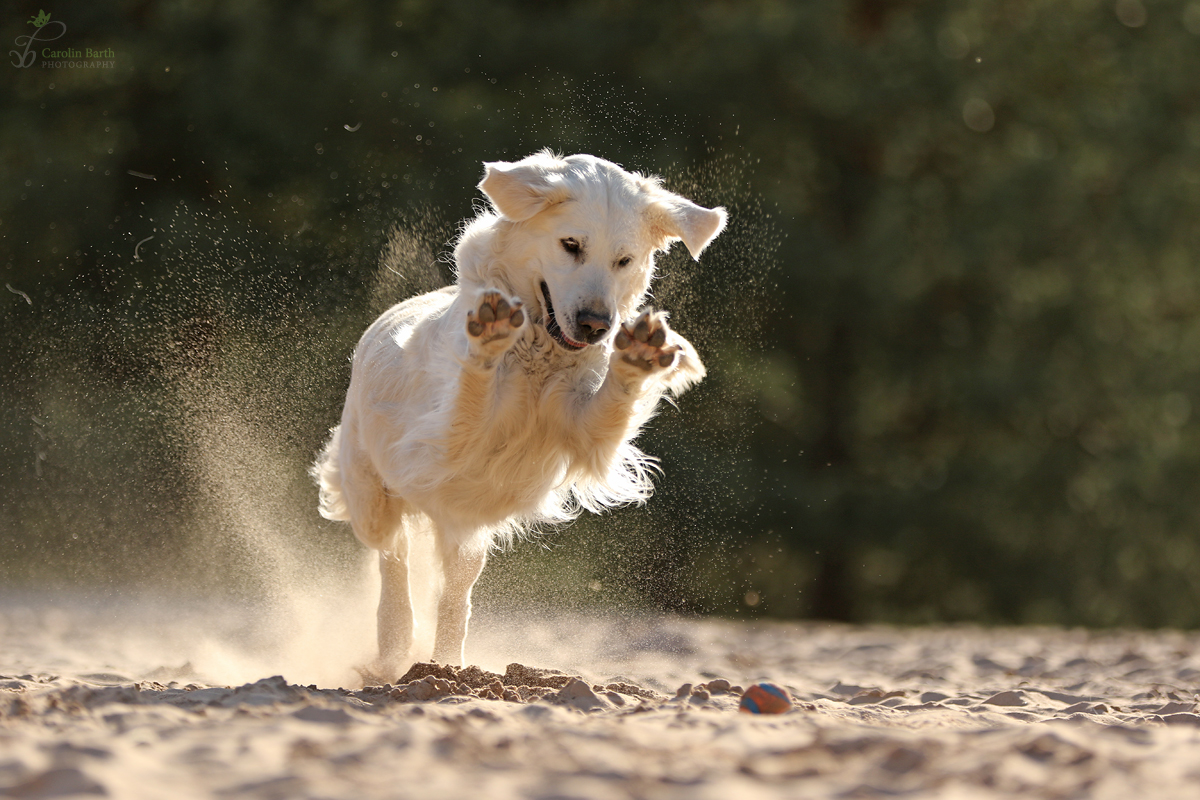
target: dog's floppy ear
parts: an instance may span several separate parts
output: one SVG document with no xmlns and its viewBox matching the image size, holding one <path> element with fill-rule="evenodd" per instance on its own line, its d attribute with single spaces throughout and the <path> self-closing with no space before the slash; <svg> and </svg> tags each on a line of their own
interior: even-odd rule
<svg viewBox="0 0 1200 800">
<path fill-rule="evenodd" d="M 698 260 L 701 253 L 714 238 L 724 230 L 727 219 L 727 213 L 723 206 L 708 210 L 678 195 L 668 194 L 660 203 L 656 204 L 651 213 L 653 229 L 663 238 L 663 246 L 676 239 L 682 240 L 694 259 Z"/>
<path fill-rule="evenodd" d="M 558 180 L 558 176 L 548 171 L 542 164 L 528 163 L 532 158 L 518 163 L 500 162 L 485 163 L 485 176 L 478 186 L 504 218 L 517 222 L 529 219 L 550 205 L 560 202 L 565 199 L 566 190 Z"/>
</svg>

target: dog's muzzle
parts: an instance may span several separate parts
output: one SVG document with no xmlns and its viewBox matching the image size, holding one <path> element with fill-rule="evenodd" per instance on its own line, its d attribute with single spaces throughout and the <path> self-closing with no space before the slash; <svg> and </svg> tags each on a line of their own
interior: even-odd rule
<svg viewBox="0 0 1200 800">
<path fill-rule="evenodd" d="M 546 330 L 557 343 L 568 350 L 575 351 L 581 350 L 588 346 L 588 343 L 578 342 L 566 336 L 559 325 L 551 299 L 548 285 L 543 281 L 540 287 L 544 298 L 547 315 L 547 320 L 545 324 Z"/>
</svg>

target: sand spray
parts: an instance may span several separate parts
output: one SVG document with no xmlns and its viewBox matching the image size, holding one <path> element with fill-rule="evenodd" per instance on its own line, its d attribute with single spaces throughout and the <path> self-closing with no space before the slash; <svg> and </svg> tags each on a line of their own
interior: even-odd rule
<svg viewBox="0 0 1200 800">
<path fill-rule="evenodd" d="M 155 365 L 156 400 L 131 395 L 114 401 L 124 417 L 80 422 L 117 427 L 132 419 L 162 431 L 129 457 L 144 461 L 147 487 L 161 480 L 176 504 L 176 517 L 157 519 L 153 503 L 122 502 L 121 525 L 146 528 L 140 545 L 126 549 L 139 577 L 118 589 L 130 601 L 114 611 L 109 632 L 158 665 L 177 665 L 179 676 L 232 684 L 280 673 L 293 683 L 353 686 L 374 652 L 378 579 L 374 556 L 356 542 L 347 525 L 320 520 L 306 469 L 340 412 L 354 342 L 372 318 L 393 303 L 453 280 L 449 254 L 459 221 L 424 206 L 396 207 L 383 200 L 350 218 L 349 245 L 320 252 L 306 247 L 302 227 L 281 237 L 253 228 L 229 198 L 199 209 L 183 205 L 142 219 L 133 258 L 161 260 L 162 284 L 136 287 L 116 312 L 128 340 L 147 350 L 130 356 Z M 696 345 L 709 365 L 710 378 L 699 391 L 746 391 L 747 372 L 722 379 L 722 363 L 756 353 L 781 234 L 751 183 L 754 159 L 727 148 L 679 156 L 677 163 L 623 165 L 663 175 L 668 188 L 705 205 L 726 205 L 731 226 L 696 265 L 681 246 L 661 257 L 650 303 L 671 310 L 673 324 Z M 468 641 L 468 658 L 493 670 L 519 658 L 527 663 L 572 649 L 564 641 L 539 642 L 522 632 L 523 614 L 578 609 L 622 617 L 634 624 L 644 608 L 633 591 L 598 579 L 604 561 L 645 559 L 653 522 L 635 508 L 578 525 L 605 525 L 609 550 L 593 554 L 567 530 L 543 532 L 492 559 L 477 592 L 475 629 Z M 645 139 L 649 160 L 660 155 L 663 125 L 637 98 L 620 98 L 605 86 L 564 87 L 559 97 L 569 107 L 591 109 L 594 121 L 577 117 L 551 141 L 529 141 L 528 152 L 546 147 L 607 157 Z M 696 490 L 690 518 L 679 521 L 716 549 L 726 535 L 704 504 L 714 487 L 734 496 L 740 489 L 711 464 L 705 488 Z M 665 426 L 667 439 L 691 436 L 688 427 L 706 423 L 669 409 L 652 426 Z M 138 627 L 138 603 L 149 616 L 175 604 L 186 623 Z M 723 432 L 722 451 L 734 461 L 750 435 L 745 429 Z M 480 161 L 522 157 L 523 153 L 480 154 Z M 546 121 L 527 120 L 529 129 L 545 130 Z M 58 424 L 68 413 L 48 414 Z M 136 500 L 139 487 L 124 488 Z"/>
</svg>

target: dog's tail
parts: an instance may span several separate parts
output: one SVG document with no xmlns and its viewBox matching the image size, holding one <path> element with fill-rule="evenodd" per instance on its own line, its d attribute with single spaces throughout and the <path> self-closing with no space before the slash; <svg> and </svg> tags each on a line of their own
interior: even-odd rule
<svg viewBox="0 0 1200 800">
<path fill-rule="evenodd" d="M 326 519 L 337 521 L 349 521 L 350 515 L 342 490 L 342 475 L 340 463 L 340 426 L 332 429 L 330 438 L 309 471 L 319 488 L 318 512 Z"/>
</svg>

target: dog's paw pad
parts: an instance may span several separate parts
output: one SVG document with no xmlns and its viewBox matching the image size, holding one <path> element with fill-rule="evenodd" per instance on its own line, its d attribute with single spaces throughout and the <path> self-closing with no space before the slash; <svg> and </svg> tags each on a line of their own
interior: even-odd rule
<svg viewBox="0 0 1200 800">
<path fill-rule="evenodd" d="M 485 290 L 480 294 L 476 308 L 467 312 L 467 331 L 469 336 L 483 343 L 487 343 L 507 337 L 514 331 L 518 330 L 525 324 L 525 313 L 519 298 L 507 298 L 497 290 Z"/>
<path fill-rule="evenodd" d="M 649 372 L 655 369 L 666 369 L 673 366 L 681 349 L 678 345 L 666 345 L 670 331 L 666 321 L 666 314 L 646 309 L 630 324 L 623 324 L 614 337 L 614 345 L 621 361 L 642 371 Z"/>
</svg>

